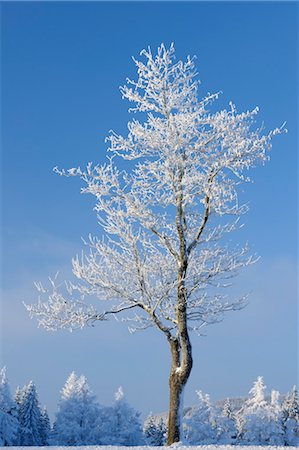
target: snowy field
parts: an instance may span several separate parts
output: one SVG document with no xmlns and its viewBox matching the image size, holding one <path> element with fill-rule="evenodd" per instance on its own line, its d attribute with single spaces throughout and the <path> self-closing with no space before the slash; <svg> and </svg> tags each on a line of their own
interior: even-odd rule
<svg viewBox="0 0 299 450">
<path fill-rule="evenodd" d="M 277 446 L 246 446 L 214 445 L 191 446 L 176 444 L 169 447 L 145 446 L 136 446 L 132 447 L 124 446 L 78 446 L 74 447 L 70 446 L 66 446 L 28 447 L 13 447 L 13 450 L 28 450 L 32 449 L 39 450 L 81 450 L 120 450 L 156 450 L 158 449 L 163 450 L 176 449 L 209 450 L 215 450 L 213 449 L 222 450 L 263 450 L 261 449 L 270 450 L 276 450 L 281 449 L 286 450 L 298 449 L 298 447 L 294 447 L 288 446 L 289 447 Z"/>
</svg>

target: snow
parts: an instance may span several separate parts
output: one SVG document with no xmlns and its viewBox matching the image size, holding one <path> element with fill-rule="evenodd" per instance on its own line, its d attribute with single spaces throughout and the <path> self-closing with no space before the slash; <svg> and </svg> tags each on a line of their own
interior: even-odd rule
<svg viewBox="0 0 299 450">
<path fill-rule="evenodd" d="M 281 449 L 286 450 L 286 447 L 272 446 L 242 446 L 220 445 L 211 445 L 193 446 L 189 446 L 182 444 L 175 444 L 169 447 L 141 446 L 128 447 L 120 446 L 78 446 L 74 447 L 70 446 L 62 446 L 40 447 L 14 447 L 14 450 L 28 450 L 32 449 L 41 450 L 71 450 L 69 449 L 78 450 L 102 450 L 127 450 L 131 449 L 138 450 L 157 450 L 157 448 L 164 450 L 169 450 L 169 448 L 174 448 L 182 450 L 184 449 L 201 450 L 215 450 L 213 449 L 222 450 L 260 450 L 264 449 L 269 450 L 276 450 Z M 299 447 L 287 447 L 288 450 L 294 450 Z"/>
</svg>

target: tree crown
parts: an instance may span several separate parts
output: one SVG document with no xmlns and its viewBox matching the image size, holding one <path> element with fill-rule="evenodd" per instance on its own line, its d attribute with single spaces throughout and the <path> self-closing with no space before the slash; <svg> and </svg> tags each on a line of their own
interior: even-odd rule
<svg viewBox="0 0 299 450">
<path fill-rule="evenodd" d="M 253 127 L 258 108 L 240 114 L 231 102 L 228 109 L 212 112 L 212 104 L 220 94 L 209 94 L 202 99 L 198 97 L 198 82 L 194 58 L 188 57 L 186 61 L 176 61 L 173 44 L 168 50 L 162 43 L 154 57 L 150 49 L 141 51 L 142 61 L 134 59 L 138 74 L 137 81 L 127 79 L 127 84 L 121 88 L 122 97 L 133 103 L 132 112 L 147 116 L 144 121 L 134 119 L 128 123 L 128 134 L 124 137 L 112 131 L 107 140 L 110 144 L 108 163 L 101 165 L 88 164 L 86 170 L 79 168 L 65 170 L 53 169 L 62 176 L 79 176 L 86 183 L 81 192 L 94 195 L 96 200 L 95 210 L 105 239 L 89 236 L 87 254 L 73 259 L 73 272 L 79 283 L 68 283 L 65 292 L 57 288 L 54 281 L 49 292 L 40 284 L 36 285 L 40 292 L 47 295 L 47 302 L 40 300 L 37 305 L 26 305 L 27 309 L 47 329 L 67 328 L 71 330 L 123 312 L 133 312 L 124 320 L 129 320 L 133 331 L 156 325 L 170 340 L 176 335 L 178 326 L 177 311 L 178 274 L 183 267 L 188 326 L 199 333 L 203 326 L 221 320 L 225 312 L 241 308 L 246 303 L 246 297 L 232 301 L 218 289 L 227 286 L 239 269 L 254 262 L 255 258 L 249 254 L 247 245 L 233 249 L 225 244 L 225 236 L 240 227 L 239 217 L 247 211 L 247 206 L 239 204 L 238 189 L 240 184 L 249 180 L 248 171 L 259 163 L 264 163 L 268 158 L 272 137 L 282 132 L 284 128 L 277 128 L 264 135 L 262 128 Z M 110 300 L 112 306 L 103 310 L 85 302 L 86 295 L 93 295 L 102 300 Z M 133 161 L 132 171 L 117 169 L 116 158 Z"/>
</svg>

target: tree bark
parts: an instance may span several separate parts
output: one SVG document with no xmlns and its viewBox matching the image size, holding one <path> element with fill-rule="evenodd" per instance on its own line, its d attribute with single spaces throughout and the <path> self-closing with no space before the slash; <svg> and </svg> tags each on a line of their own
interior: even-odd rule
<svg viewBox="0 0 299 450">
<path fill-rule="evenodd" d="M 182 396 L 183 387 L 180 383 L 177 377 L 173 373 L 169 378 L 170 394 L 169 419 L 168 420 L 168 446 L 176 442 L 179 442 L 181 437 L 181 411 L 183 406 L 181 401 L 183 401 Z"/>
<path fill-rule="evenodd" d="M 170 340 L 170 346 L 172 358 L 172 364 L 169 378 L 170 398 L 168 423 L 168 439 L 167 444 L 170 445 L 181 440 L 182 422 L 181 424 L 183 409 L 183 391 L 191 373 L 192 365 L 192 353 L 191 344 L 187 333 L 188 346 L 182 344 L 179 339 Z"/>
<path fill-rule="evenodd" d="M 176 225 L 179 242 L 179 259 L 177 285 L 177 337 L 168 339 L 170 344 L 172 359 L 172 363 L 169 380 L 170 394 L 169 419 L 168 422 L 168 445 L 181 441 L 181 433 L 183 409 L 183 401 L 182 396 L 184 388 L 189 378 L 192 368 L 193 361 L 192 358 L 192 349 L 188 331 L 187 320 L 187 292 L 185 283 L 188 265 L 188 254 L 185 234 L 187 227 L 183 199 L 184 195 L 182 182 L 184 174 L 184 160 L 185 156 L 183 153 L 181 164 L 179 165 L 178 186 L 176 193 L 177 208 L 176 219 Z"/>
</svg>

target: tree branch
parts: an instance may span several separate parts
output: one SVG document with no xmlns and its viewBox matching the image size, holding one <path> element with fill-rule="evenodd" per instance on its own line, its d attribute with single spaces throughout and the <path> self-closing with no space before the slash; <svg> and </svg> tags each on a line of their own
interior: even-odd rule
<svg viewBox="0 0 299 450">
<path fill-rule="evenodd" d="M 189 245 L 187 249 L 187 254 L 190 255 L 191 251 L 197 246 L 199 239 L 205 227 L 209 217 L 210 209 L 210 198 L 208 194 L 205 198 L 205 210 L 203 220 L 193 240 Z"/>
<path fill-rule="evenodd" d="M 134 304 L 122 307 L 117 309 L 113 309 L 108 311 L 106 311 L 101 314 L 97 314 L 93 317 L 90 318 L 91 321 L 101 321 L 105 320 L 106 315 L 113 314 L 117 314 L 122 312 L 128 310 L 132 309 L 136 307 L 140 307 L 143 309 L 142 305 L 141 303 L 137 303 L 135 304 Z"/>
<path fill-rule="evenodd" d="M 211 198 L 209 193 L 207 193 L 205 199 L 205 210 L 202 222 L 193 240 L 189 245 L 187 249 L 188 256 L 191 252 L 197 245 L 200 237 L 203 232 L 209 217 L 210 213 L 210 202 Z M 219 168 L 216 172 L 212 173 L 208 176 L 208 186 L 210 187 L 214 179 L 219 172 L 220 170 Z"/>
<path fill-rule="evenodd" d="M 179 260 L 179 256 L 177 252 L 174 250 L 167 237 L 158 232 L 154 227 L 150 227 L 150 229 L 154 234 L 158 236 L 160 240 L 164 243 L 169 251 L 174 257 L 176 260 L 177 261 Z"/>
</svg>

